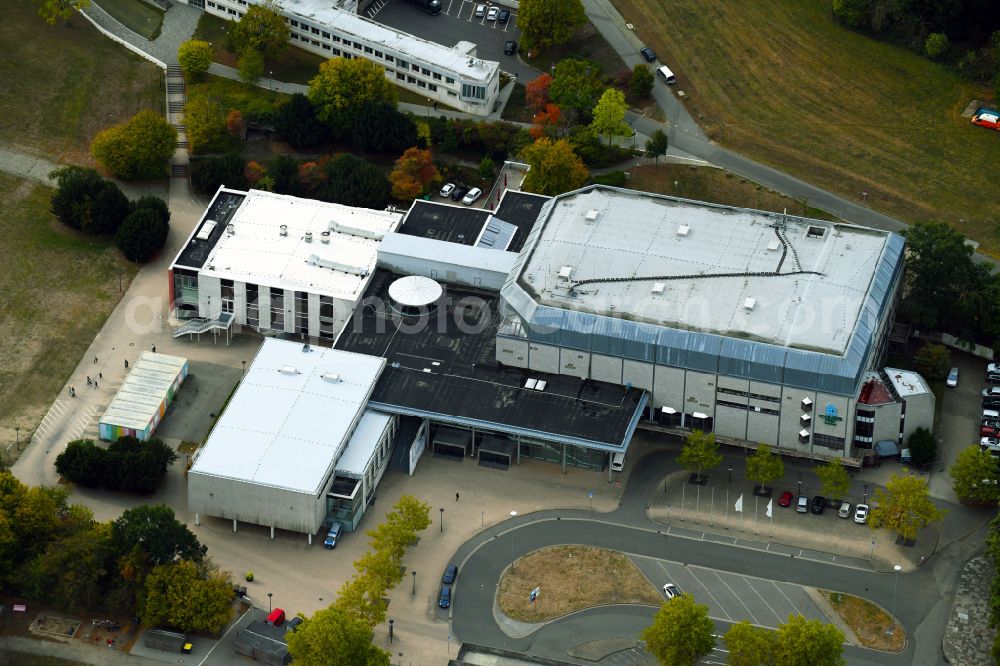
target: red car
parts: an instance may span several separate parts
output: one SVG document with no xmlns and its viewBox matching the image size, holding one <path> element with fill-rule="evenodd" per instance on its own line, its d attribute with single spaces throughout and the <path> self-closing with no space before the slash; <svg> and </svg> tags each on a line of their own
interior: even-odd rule
<svg viewBox="0 0 1000 666">
<path fill-rule="evenodd" d="M 984 425 L 981 428 L 980 437 L 1000 437 L 1000 427 Z"/>
<path fill-rule="evenodd" d="M 973 124 L 1000 131 L 1000 111 L 998 111 L 984 107 L 980 107 L 973 116 L 971 121 Z"/>
<path fill-rule="evenodd" d="M 781 494 L 778 500 L 778 505 L 782 507 L 788 507 L 791 505 L 793 497 L 792 493 L 790 491 L 786 491 Z"/>
</svg>

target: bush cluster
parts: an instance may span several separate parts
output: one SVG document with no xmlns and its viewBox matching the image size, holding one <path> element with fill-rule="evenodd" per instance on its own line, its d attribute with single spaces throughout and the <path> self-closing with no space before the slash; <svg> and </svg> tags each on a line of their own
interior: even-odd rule
<svg viewBox="0 0 1000 666">
<path fill-rule="evenodd" d="M 130 436 L 119 438 L 106 449 L 99 446 L 89 439 L 72 441 L 55 460 L 56 470 L 69 481 L 88 487 L 100 487 L 110 490 L 123 490 L 139 494 L 150 494 L 156 490 L 166 475 L 168 466 L 178 458 L 173 449 L 158 439 L 154 438 L 144 442 Z"/>
</svg>

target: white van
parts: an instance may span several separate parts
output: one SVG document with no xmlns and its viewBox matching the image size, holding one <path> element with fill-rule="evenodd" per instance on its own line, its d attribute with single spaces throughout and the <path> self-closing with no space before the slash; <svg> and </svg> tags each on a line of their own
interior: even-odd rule
<svg viewBox="0 0 1000 666">
<path fill-rule="evenodd" d="M 663 79 L 666 84 L 671 85 L 676 83 L 676 77 L 669 68 L 665 66 L 662 66 L 657 69 L 657 74 Z"/>
<path fill-rule="evenodd" d="M 625 457 L 625 453 L 616 453 L 612 455 L 611 466 L 611 470 L 617 472 L 623 471 Z"/>
</svg>

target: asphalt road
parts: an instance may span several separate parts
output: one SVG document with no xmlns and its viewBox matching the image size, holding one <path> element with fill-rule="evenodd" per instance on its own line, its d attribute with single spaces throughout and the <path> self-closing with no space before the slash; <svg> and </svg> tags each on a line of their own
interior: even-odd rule
<svg viewBox="0 0 1000 666">
<path fill-rule="evenodd" d="M 729 581 L 750 580 L 763 591 L 768 585 L 784 591 L 803 585 L 863 596 L 888 609 L 894 608 L 910 639 L 905 652 L 893 656 L 847 645 L 844 652 L 851 664 L 942 664 L 941 639 L 958 572 L 971 553 L 981 547 L 982 530 L 941 550 L 918 571 L 899 576 L 898 587 L 894 575 L 867 571 L 767 552 L 665 535 L 645 515 L 646 502 L 664 471 L 675 468 L 674 455 L 657 450 L 635 465 L 618 512 L 596 518 L 587 512 L 549 511 L 522 516 L 487 530 L 462 546 L 452 560 L 462 568 L 455 586 L 451 615 L 453 631 L 458 639 L 566 661 L 568 648 L 585 640 L 637 635 L 649 622 L 656 609 L 634 606 L 590 609 L 547 624 L 524 638 L 512 638 L 499 629 L 492 612 L 497 582 L 512 559 L 546 546 L 568 543 L 593 545 L 655 560 L 668 560 L 679 585 L 703 603 L 711 601 L 707 592 L 679 574 L 685 568 L 708 581 L 710 568 Z M 728 598 L 724 607 L 733 621 L 756 616 L 755 607 L 765 617 L 765 604 L 758 601 L 744 608 L 737 599 Z M 730 623 L 716 619 L 718 633 L 724 633 Z M 750 599 L 750 589 L 743 587 L 743 596 Z M 709 590 L 721 589 L 717 580 Z"/>
</svg>

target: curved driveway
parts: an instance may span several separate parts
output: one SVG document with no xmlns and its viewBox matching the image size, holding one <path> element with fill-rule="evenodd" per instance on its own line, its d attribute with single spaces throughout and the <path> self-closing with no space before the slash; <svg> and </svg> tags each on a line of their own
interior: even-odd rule
<svg viewBox="0 0 1000 666">
<path fill-rule="evenodd" d="M 674 452 L 656 451 L 636 463 L 618 511 L 595 515 L 585 511 L 545 511 L 523 516 L 488 529 L 467 542 L 456 553 L 452 562 L 461 565 L 452 607 L 453 635 L 463 641 L 566 660 L 568 648 L 584 641 L 617 636 L 636 636 L 649 623 L 655 609 L 640 606 L 590 609 L 549 623 L 524 638 L 511 638 L 498 627 L 492 612 L 497 582 L 512 559 L 546 546 L 570 543 L 591 545 L 638 555 L 666 559 L 791 583 L 839 591 L 865 597 L 888 609 L 893 605 L 894 576 L 779 554 L 666 535 L 645 515 L 646 504 L 664 474 L 676 469 Z M 849 646 L 844 650 L 851 664 L 942 664 L 940 644 L 959 564 L 980 542 L 977 535 L 944 549 L 918 571 L 900 576 L 895 610 L 910 639 L 904 653 L 891 655 Z M 729 626 L 723 622 L 715 622 L 720 634 Z"/>
</svg>

